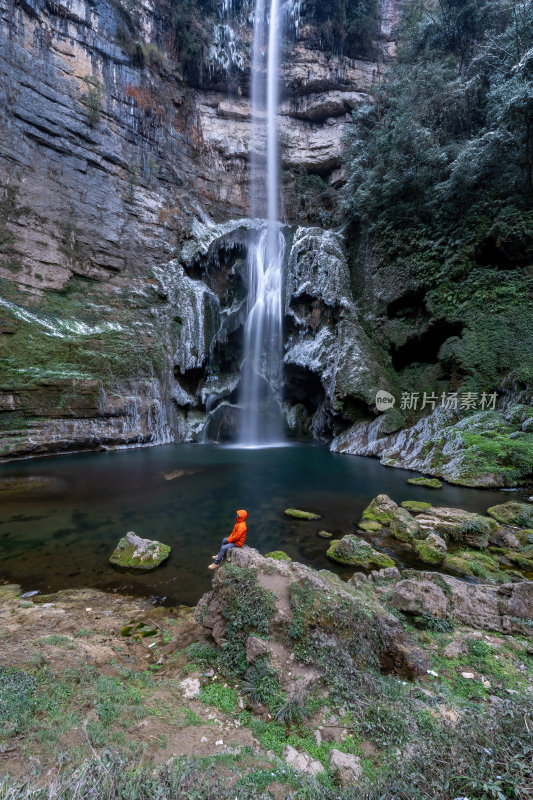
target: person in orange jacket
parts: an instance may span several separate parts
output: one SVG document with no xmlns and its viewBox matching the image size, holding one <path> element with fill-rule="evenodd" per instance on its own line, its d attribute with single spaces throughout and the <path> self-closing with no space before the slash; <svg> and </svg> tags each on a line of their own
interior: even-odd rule
<svg viewBox="0 0 533 800">
<path fill-rule="evenodd" d="M 247 527 L 246 522 L 247 514 L 246 510 L 238 510 L 236 514 L 236 522 L 232 532 L 229 537 L 224 538 L 218 555 L 213 556 L 214 563 L 209 565 L 208 569 L 215 569 L 219 566 L 227 551 L 228 550 L 235 547 L 242 547 L 246 541 Z"/>
</svg>

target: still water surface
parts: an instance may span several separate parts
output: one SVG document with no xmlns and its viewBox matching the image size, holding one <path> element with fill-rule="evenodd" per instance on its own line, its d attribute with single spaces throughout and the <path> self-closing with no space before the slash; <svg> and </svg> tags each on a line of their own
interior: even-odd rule
<svg viewBox="0 0 533 800">
<path fill-rule="evenodd" d="M 353 572 L 326 559 L 327 542 L 316 535 L 321 528 L 340 536 L 354 531 L 364 508 L 377 493 L 387 492 L 396 502 L 412 498 L 484 513 L 489 506 L 516 497 L 506 492 L 469 489 L 447 485 L 438 491 L 408 485 L 405 481 L 416 473 L 384 467 L 375 459 L 335 454 L 321 446 L 303 445 L 255 450 L 206 445 L 174 445 L 68 456 L 1 465 L 0 470 L 0 578 L 20 583 L 24 590 L 54 591 L 62 588 L 89 587 L 148 595 L 158 602 L 194 604 L 210 586 L 212 573 L 206 569 L 222 538 L 231 532 L 237 507 L 248 510 L 248 544 L 264 553 L 280 548 L 299 561 L 347 575 Z M 119 538 L 132 529 L 141 537 L 159 539 L 172 547 L 171 557 L 153 573 L 138 575 L 118 573 L 107 561 Z M 323 518 L 315 522 L 297 522 L 284 517 L 283 509 L 289 506 L 317 511 Z M 407 563 L 401 551 L 391 554 L 399 565 Z"/>
</svg>

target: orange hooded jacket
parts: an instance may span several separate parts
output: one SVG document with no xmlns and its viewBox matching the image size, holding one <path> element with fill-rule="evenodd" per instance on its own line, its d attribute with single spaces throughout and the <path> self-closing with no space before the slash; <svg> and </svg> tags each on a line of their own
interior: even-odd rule
<svg viewBox="0 0 533 800">
<path fill-rule="evenodd" d="M 228 543 L 233 543 L 238 547 L 243 547 L 246 538 L 247 530 L 246 522 L 247 514 L 246 510 L 237 510 L 237 521 L 232 532 L 228 538 Z"/>
</svg>

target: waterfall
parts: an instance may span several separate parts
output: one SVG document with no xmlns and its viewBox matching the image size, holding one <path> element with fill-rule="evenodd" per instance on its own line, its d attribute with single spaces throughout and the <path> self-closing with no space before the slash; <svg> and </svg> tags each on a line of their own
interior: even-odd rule
<svg viewBox="0 0 533 800">
<path fill-rule="evenodd" d="M 242 371 L 241 402 L 244 409 L 240 443 L 253 446 L 277 442 L 281 439 L 282 424 L 279 404 L 277 397 L 281 382 L 282 356 L 282 273 L 285 248 L 285 242 L 279 221 L 278 129 L 280 47 L 282 29 L 279 0 L 271 0 L 269 15 L 264 0 L 255 1 L 251 82 L 252 128 L 250 162 L 250 199 L 252 216 L 264 216 L 266 205 L 266 220 L 255 241 L 250 245 L 248 255 L 248 314 L 245 326 L 244 357 Z M 266 153 L 266 198 L 265 193 L 265 149 Z M 265 50 L 267 54 L 266 71 L 264 55 Z"/>
</svg>

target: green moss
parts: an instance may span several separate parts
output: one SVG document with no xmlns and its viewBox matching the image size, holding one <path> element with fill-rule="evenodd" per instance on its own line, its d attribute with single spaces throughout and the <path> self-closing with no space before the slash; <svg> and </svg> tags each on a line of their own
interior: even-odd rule
<svg viewBox="0 0 533 800">
<path fill-rule="evenodd" d="M 533 461 L 533 434 L 520 432 L 520 436 L 510 436 L 515 432 L 511 429 L 504 433 L 498 433 L 488 436 L 483 432 L 461 432 L 462 442 L 465 448 L 464 459 L 464 467 L 466 475 L 503 475 L 506 485 L 514 485 L 530 474 Z"/>
<path fill-rule="evenodd" d="M 377 495 L 364 510 L 362 515 L 365 520 L 375 521 L 387 525 L 391 521 L 396 504 L 392 502 L 387 495 Z"/>
<path fill-rule="evenodd" d="M 369 519 L 363 519 L 358 522 L 358 527 L 362 530 L 368 532 L 376 532 L 382 530 L 382 524 L 375 520 Z"/>
<path fill-rule="evenodd" d="M 326 555 L 329 558 L 342 564 L 361 567 L 367 569 L 379 569 L 394 566 L 394 561 L 388 556 L 377 551 L 362 539 L 354 535 L 348 535 L 339 540 L 332 540 Z"/>
<path fill-rule="evenodd" d="M 280 561 L 291 561 L 291 558 L 284 552 L 280 550 L 276 550 L 278 551 L 273 551 L 265 555 L 266 558 L 271 558 Z"/>
<path fill-rule="evenodd" d="M 487 513 L 503 524 L 514 525 L 527 528 L 533 527 L 533 505 L 511 501 L 506 503 L 493 506 L 488 509 Z M 532 459 L 531 463 L 533 464 L 533 436 L 532 439 Z"/>
<path fill-rule="evenodd" d="M 111 564 L 124 568 L 144 571 L 153 569 L 161 564 L 170 554 L 170 546 L 158 542 L 154 542 L 147 547 L 145 557 L 133 556 L 136 548 L 125 536 L 119 542 L 115 550 L 109 559 Z"/>
<path fill-rule="evenodd" d="M 333 534 L 327 531 L 323 530 L 322 530 L 317 533 L 319 538 L 325 539 L 329 539 L 333 538 Z"/>
<path fill-rule="evenodd" d="M 426 563 L 435 565 L 443 562 L 446 556 L 437 548 L 430 545 L 427 540 L 418 540 L 414 542 L 414 549 L 419 558 Z"/>
<path fill-rule="evenodd" d="M 291 508 L 284 509 L 284 514 L 289 517 L 293 519 L 302 520 L 317 520 L 321 518 L 319 514 L 303 510 Z"/>
<path fill-rule="evenodd" d="M 467 576 L 478 578 L 491 583 L 507 583 L 509 579 L 505 572 L 501 569 L 497 560 L 489 555 L 477 551 L 463 550 L 452 554 L 448 554 L 444 562 L 443 567 L 448 570 Z"/>
<path fill-rule="evenodd" d="M 411 478 L 407 480 L 407 483 L 418 486 L 423 486 L 427 488 L 442 488 L 442 482 L 435 478 L 421 477 L 416 478 Z"/>
<path fill-rule="evenodd" d="M 402 507 L 410 512 L 415 514 L 432 508 L 432 504 L 428 502 L 409 500 L 401 502 L 401 507 Z"/>
</svg>

